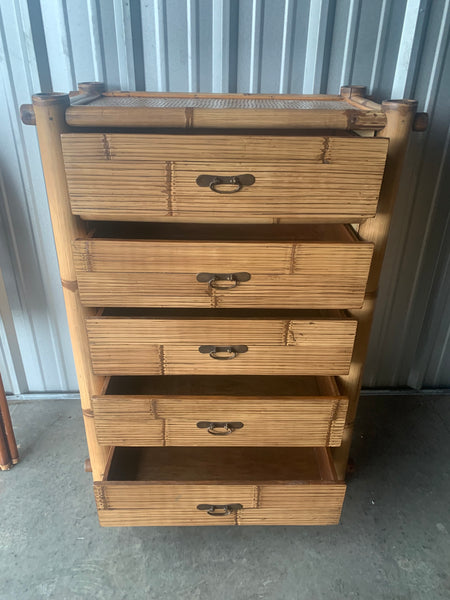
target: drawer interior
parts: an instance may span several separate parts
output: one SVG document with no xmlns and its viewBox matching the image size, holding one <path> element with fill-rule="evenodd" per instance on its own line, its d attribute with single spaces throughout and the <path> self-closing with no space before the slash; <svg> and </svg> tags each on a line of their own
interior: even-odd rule
<svg viewBox="0 0 450 600">
<path fill-rule="evenodd" d="M 350 319 L 347 312 L 340 310 L 315 310 L 271 309 L 223 308 L 208 309 L 172 308 L 106 307 L 98 310 L 95 318 L 154 319 L 166 319 L 170 320 L 177 319 L 214 319 L 235 319 L 256 320 L 260 319 L 277 320 L 283 319 L 294 320 L 321 320 Z"/>
<path fill-rule="evenodd" d="M 281 377 L 264 375 L 260 376 L 251 375 L 241 376 L 197 376 L 193 375 L 181 376 L 116 376 L 107 378 L 102 396 L 134 396 L 139 395 L 150 396 L 235 396 L 250 397 L 315 396 L 338 396 L 339 392 L 335 379 L 331 377 L 295 376 L 285 376 Z"/>
<path fill-rule="evenodd" d="M 140 482 L 200 484 L 219 483 L 224 484 L 258 482 L 270 483 L 289 482 L 294 483 L 319 481 L 336 482 L 336 476 L 329 452 L 326 448 L 239 448 L 222 448 L 170 447 L 164 448 L 152 447 L 142 448 L 118 447 L 113 450 L 109 467 L 105 475 L 104 481 L 113 482 Z"/>
<path fill-rule="evenodd" d="M 297 242 L 356 243 L 360 241 L 357 232 L 350 224 L 280 224 L 274 225 L 260 224 L 230 225 L 214 224 L 194 224 L 130 222 L 98 222 L 90 224 L 88 238 L 90 239 L 142 240 L 205 241 L 210 241 L 215 243 L 223 241 L 238 242 L 281 242 L 286 243 Z"/>
</svg>

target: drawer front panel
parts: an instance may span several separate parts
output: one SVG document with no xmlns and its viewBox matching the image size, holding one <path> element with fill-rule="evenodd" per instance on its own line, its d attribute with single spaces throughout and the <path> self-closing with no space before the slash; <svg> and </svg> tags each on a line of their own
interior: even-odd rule
<svg viewBox="0 0 450 600">
<path fill-rule="evenodd" d="M 345 397 L 316 397 L 248 398 L 244 397 L 226 398 L 219 396 L 205 398 L 193 397 L 98 396 L 93 398 L 94 421 L 98 441 L 101 445 L 118 446 L 340 446 L 348 403 Z M 211 423 L 212 433 L 205 427 L 198 428 L 198 423 Z M 215 433 L 225 433 L 224 423 L 231 424 L 228 429 L 232 431 L 221 436 Z M 235 422 L 243 427 L 234 427 Z"/>
<path fill-rule="evenodd" d="M 356 328 L 356 321 L 350 319 L 301 321 L 297 320 L 183 319 L 162 319 L 99 317 L 86 320 L 93 369 L 96 374 L 111 375 L 141 375 L 248 374 L 335 375 L 348 373 L 351 359 Z M 198 348 L 211 345 L 217 348 L 247 346 L 247 352 L 238 351 L 234 359 L 221 360 L 215 359 L 209 353 L 202 353 Z"/>
<path fill-rule="evenodd" d="M 73 212 L 88 219 L 113 220 L 178 220 L 195 221 L 201 219 L 213 221 L 242 219 L 270 222 L 280 219 L 292 219 L 307 222 L 353 222 L 375 215 L 387 150 L 387 140 L 382 138 L 322 137 L 219 136 L 98 134 L 63 134 L 62 141 L 69 192 Z M 230 184 L 216 188 L 225 194 L 219 194 L 208 186 L 198 186 L 197 177 L 204 175 L 232 177 L 246 174 L 254 176 L 254 183 L 242 186 L 237 192 L 229 193 L 238 186 Z"/>
<path fill-rule="evenodd" d="M 221 485 L 209 486 L 180 484 L 168 485 L 123 482 L 94 484 L 100 522 L 104 526 L 189 525 L 329 525 L 338 524 L 345 492 L 345 485 L 340 483 L 312 483 L 281 485 Z M 232 511 L 228 516 L 211 516 L 206 510 L 198 510 L 197 506 L 203 504 L 216 506 L 239 504 L 243 508 Z"/>
<path fill-rule="evenodd" d="M 74 255 L 81 299 L 86 306 L 164 307 L 227 308 L 231 307 L 272 308 L 355 308 L 362 304 L 374 246 L 364 243 L 317 243 L 309 242 L 289 243 L 140 241 L 108 240 L 79 240 L 74 243 Z M 197 276 L 201 273 L 218 274 L 232 274 L 244 272 L 251 277 L 230 288 L 225 281 L 226 289 L 218 289 L 215 281 L 198 281 Z"/>
</svg>

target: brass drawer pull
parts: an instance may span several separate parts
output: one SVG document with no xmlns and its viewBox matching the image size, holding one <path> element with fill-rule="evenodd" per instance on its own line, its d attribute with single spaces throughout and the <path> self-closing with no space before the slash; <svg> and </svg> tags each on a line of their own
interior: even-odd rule
<svg viewBox="0 0 450 600">
<path fill-rule="evenodd" d="M 244 272 L 223 274 L 202 272 L 202 273 L 197 274 L 196 280 L 202 283 L 207 282 L 211 288 L 222 290 L 233 289 L 241 282 L 249 281 L 251 277 L 250 273 Z"/>
<path fill-rule="evenodd" d="M 197 427 L 201 429 L 207 429 L 208 433 L 213 435 L 222 436 L 231 434 L 234 430 L 243 428 L 244 424 L 241 422 L 214 422 L 202 421 L 197 423 Z"/>
<path fill-rule="evenodd" d="M 203 504 L 199 504 L 197 507 L 198 510 L 206 511 L 208 515 L 215 516 L 224 516 L 229 515 L 234 512 L 243 508 L 242 504 L 236 503 L 235 504 L 219 505 Z"/>
<path fill-rule="evenodd" d="M 202 174 L 197 177 L 196 182 L 199 187 L 208 187 L 213 191 L 219 194 L 229 194 L 238 192 L 245 186 L 249 186 L 255 183 L 255 177 L 250 174 L 245 174 L 233 176 L 226 176 Z M 231 185 L 235 187 L 229 189 L 222 190 L 215 187 L 221 185 Z"/>
<path fill-rule="evenodd" d="M 238 354 L 247 352 L 249 348 L 245 345 L 233 346 L 221 346 L 203 345 L 198 348 L 199 352 L 203 354 L 209 354 L 211 358 L 218 360 L 230 360 L 236 358 Z"/>
</svg>

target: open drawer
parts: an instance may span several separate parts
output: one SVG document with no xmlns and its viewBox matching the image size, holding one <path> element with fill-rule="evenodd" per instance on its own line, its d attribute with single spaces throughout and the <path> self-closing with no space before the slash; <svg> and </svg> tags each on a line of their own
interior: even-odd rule
<svg viewBox="0 0 450 600">
<path fill-rule="evenodd" d="M 333 377 L 302 377 L 238 376 L 219 377 L 211 376 L 151 376 L 147 377 L 112 377 L 107 379 L 103 393 L 92 398 L 96 436 L 99 444 L 111 446 L 219 446 L 224 448 L 238 446 L 340 446 L 348 404 L 348 399 L 340 393 Z"/>
<path fill-rule="evenodd" d="M 373 250 L 373 244 L 361 241 L 350 226 L 341 225 L 213 226 L 197 225 L 135 224 L 131 226 L 124 224 L 98 223 L 89 237 L 76 240 L 73 244 L 74 258 L 81 301 L 86 306 L 101 307 L 277 308 L 310 308 L 331 309 L 356 308 L 362 306 Z"/>
<path fill-rule="evenodd" d="M 338 524 L 345 492 L 345 484 L 337 480 L 328 449 L 322 448 L 167 448 L 136 448 L 123 447 L 113 449 L 103 481 L 93 483 L 101 526 L 231 525 L 317 525 Z"/>
</svg>

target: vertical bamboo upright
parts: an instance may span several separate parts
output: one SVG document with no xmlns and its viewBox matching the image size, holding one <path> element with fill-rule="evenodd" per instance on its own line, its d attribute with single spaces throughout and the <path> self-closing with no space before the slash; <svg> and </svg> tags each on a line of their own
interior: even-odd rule
<svg viewBox="0 0 450 600">
<path fill-rule="evenodd" d="M 376 297 L 389 231 L 392 211 L 398 189 L 409 136 L 413 128 L 417 105 L 416 100 L 386 100 L 381 105 L 387 120 L 386 125 L 376 136 L 389 138 L 389 144 L 385 172 L 376 216 L 362 222 L 359 228 L 359 237 L 374 244 L 374 253 L 366 291 L 366 298 L 361 309 L 348 311 L 358 322 L 358 327 L 351 368 L 348 376 L 340 377 L 341 384 L 349 398 L 349 405 L 342 444 L 339 448 L 332 449 L 338 476 L 344 479 L 348 462 L 354 424 L 359 398 L 364 364 L 367 352 Z M 349 99 L 354 103 L 367 106 L 368 102 L 364 97 L 365 91 L 364 86 L 350 86 L 341 88 L 341 95 Z"/>
<path fill-rule="evenodd" d="M 10 415 L 9 409 L 5 392 L 3 385 L 2 379 L 0 374 L 0 470 L 8 470 L 13 465 L 18 463 L 19 459 L 18 451 Z"/>
<path fill-rule="evenodd" d="M 69 94 L 50 93 L 33 95 L 33 104 L 40 147 L 43 168 L 59 264 L 60 273 L 80 391 L 81 401 L 91 466 L 94 479 L 102 479 L 109 448 L 98 445 L 96 438 L 91 403 L 91 395 L 100 392 L 103 378 L 94 376 L 90 366 L 88 344 L 84 324 L 84 317 L 93 313 L 93 309 L 85 309 L 80 301 L 70 241 L 82 235 L 84 226 L 80 220 L 71 213 L 64 169 L 60 135 L 69 130 L 65 120 L 65 110 L 70 105 Z"/>
</svg>

